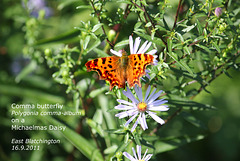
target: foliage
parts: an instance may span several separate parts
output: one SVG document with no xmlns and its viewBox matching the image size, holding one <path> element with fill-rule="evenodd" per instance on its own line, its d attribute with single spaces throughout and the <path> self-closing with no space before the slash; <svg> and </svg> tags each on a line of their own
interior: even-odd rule
<svg viewBox="0 0 240 161">
<path fill-rule="evenodd" d="M 52 11 L 55 15 L 47 15 L 47 10 L 39 10 L 37 16 L 27 7 L 28 1 L 18 2 L 12 2 L 9 8 L 2 7 L 9 5 L 10 1 L 4 0 L 1 6 L 3 11 L 1 29 L 4 38 L 1 38 L 1 56 L 6 60 L 10 59 L 14 63 L 10 67 L 1 59 L 1 66 L 5 70 L 0 70 L 1 76 L 0 83 L 1 106 L 8 106 L 2 109 L 4 129 L 9 130 L 11 114 L 10 106 L 14 102 L 22 104 L 37 104 L 58 103 L 64 105 L 63 111 L 79 112 L 79 116 L 48 116 L 26 117 L 28 124 L 59 125 L 67 125 L 66 131 L 60 133 L 52 131 L 27 131 L 23 133 L 13 133 L 5 137 L 9 140 L 14 137 L 47 138 L 56 138 L 62 141 L 60 145 L 43 146 L 50 156 L 47 156 L 45 150 L 33 151 L 30 155 L 26 152 L 17 155 L 23 160 L 48 160 L 48 158 L 56 158 L 53 160 L 66 160 L 64 156 L 74 157 L 80 160 L 126 160 L 121 153 L 125 151 L 131 154 L 131 148 L 141 144 L 144 152 L 147 148 L 149 153 L 154 154 L 151 160 L 158 160 L 163 153 L 193 142 L 204 139 L 210 134 L 204 119 L 200 118 L 199 113 L 205 114 L 211 111 L 215 112 L 217 108 L 210 104 L 195 101 L 195 98 L 203 91 L 210 92 L 206 89 L 212 82 L 224 74 L 231 77 L 229 73 L 230 69 L 239 71 L 240 33 L 240 15 L 239 2 L 217 0 L 219 1 L 190 1 L 126 0 L 98 0 L 80 1 L 76 0 L 64 1 L 48 1 L 48 6 L 53 6 Z M 166 121 L 164 125 L 159 124 L 151 119 L 146 119 L 150 128 L 145 131 L 139 126 L 131 133 L 132 124 L 126 127 L 124 125 L 127 120 L 119 119 L 113 116 L 119 112 L 113 108 L 118 104 L 117 99 L 128 99 L 123 94 L 124 89 L 120 89 L 116 87 L 109 91 L 108 81 L 99 80 L 96 72 L 86 72 L 85 62 L 96 58 L 110 56 L 110 49 L 119 50 L 124 49 L 129 52 L 128 40 L 129 34 L 153 43 L 151 49 L 157 49 L 158 65 L 148 67 L 150 79 L 144 77 L 145 81 L 141 81 L 144 93 L 149 85 L 165 92 L 160 97 L 168 100 L 169 111 L 157 113 Z M 216 15 L 214 10 L 218 7 L 222 7 L 221 15 Z M 14 56 L 22 50 L 24 56 Z M 6 41 L 4 40 L 7 36 L 11 37 Z M 13 159 L 17 156 L 8 156 Z M 21 118 L 19 115 L 14 118 Z"/>
</svg>

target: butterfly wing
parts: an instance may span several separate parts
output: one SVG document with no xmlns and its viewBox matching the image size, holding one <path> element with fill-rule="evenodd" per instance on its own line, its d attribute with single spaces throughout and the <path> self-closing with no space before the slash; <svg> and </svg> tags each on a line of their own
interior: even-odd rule
<svg viewBox="0 0 240 161">
<path fill-rule="evenodd" d="M 120 57 L 115 56 L 111 56 L 109 57 L 99 58 L 92 60 L 88 61 L 85 65 L 86 66 L 88 71 L 93 71 L 91 70 L 97 71 L 100 77 L 100 79 L 103 79 L 109 81 L 110 85 L 110 91 L 115 85 L 118 86 L 120 88 L 124 88 L 125 86 L 125 81 L 124 74 L 119 67 L 119 61 Z"/>
<path fill-rule="evenodd" d="M 127 73 L 127 81 L 130 87 L 132 87 L 136 84 L 140 87 L 141 87 L 140 78 L 147 73 L 145 71 L 147 65 L 153 64 L 154 57 L 152 55 L 148 54 L 132 54 L 128 56 L 129 61 L 127 62 L 129 63 L 126 71 Z"/>
</svg>

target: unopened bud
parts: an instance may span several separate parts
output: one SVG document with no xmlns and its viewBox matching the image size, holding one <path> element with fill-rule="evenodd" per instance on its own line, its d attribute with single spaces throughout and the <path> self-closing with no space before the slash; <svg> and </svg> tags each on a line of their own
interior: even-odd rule
<svg viewBox="0 0 240 161">
<path fill-rule="evenodd" d="M 215 14 L 217 17 L 221 16 L 222 12 L 222 8 L 218 7 L 215 9 Z"/>
<path fill-rule="evenodd" d="M 114 39 L 116 35 L 116 31 L 115 31 L 111 29 L 108 33 L 108 38 L 110 41 L 114 40 Z"/>
</svg>

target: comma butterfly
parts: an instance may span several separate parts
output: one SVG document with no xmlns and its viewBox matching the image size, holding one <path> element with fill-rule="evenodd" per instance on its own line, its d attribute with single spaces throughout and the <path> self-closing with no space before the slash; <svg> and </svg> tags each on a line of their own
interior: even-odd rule
<svg viewBox="0 0 240 161">
<path fill-rule="evenodd" d="M 141 87 L 140 80 L 141 77 L 146 74 L 145 70 L 147 65 L 153 64 L 154 60 L 154 56 L 149 54 L 133 54 L 127 55 L 125 51 L 124 50 L 121 57 L 117 56 L 114 56 L 99 58 L 92 60 L 88 61 L 85 65 L 87 67 L 87 71 L 93 71 L 91 70 L 97 71 L 100 77 L 100 79 L 103 79 L 109 81 L 110 85 L 110 91 L 114 86 L 118 86 L 118 88 L 125 88 L 125 82 L 127 81 L 130 87 L 132 87 L 136 84 Z"/>
</svg>

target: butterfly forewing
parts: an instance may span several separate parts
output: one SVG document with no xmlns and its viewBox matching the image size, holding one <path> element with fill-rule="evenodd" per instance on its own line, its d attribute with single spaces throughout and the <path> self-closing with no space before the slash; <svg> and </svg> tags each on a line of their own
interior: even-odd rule
<svg viewBox="0 0 240 161">
<path fill-rule="evenodd" d="M 88 71 L 92 71 L 93 70 L 97 71 L 100 77 L 100 79 L 104 79 L 110 82 L 110 91 L 115 85 L 118 86 L 120 88 L 124 88 L 125 86 L 125 81 L 123 77 L 123 75 L 119 67 L 119 61 L 120 57 L 114 56 L 110 56 L 112 57 L 107 57 L 95 59 L 87 62 L 85 66 L 86 66 Z"/>
<path fill-rule="evenodd" d="M 132 54 L 128 56 L 129 58 L 129 63 L 127 71 L 127 81 L 130 87 L 132 87 L 136 84 L 141 87 L 140 80 L 141 77 L 146 74 L 145 70 L 147 65 L 152 64 L 153 64 L 153 61 L 154 57 L 152 55 L 148 54 Z"/>
</svg>

